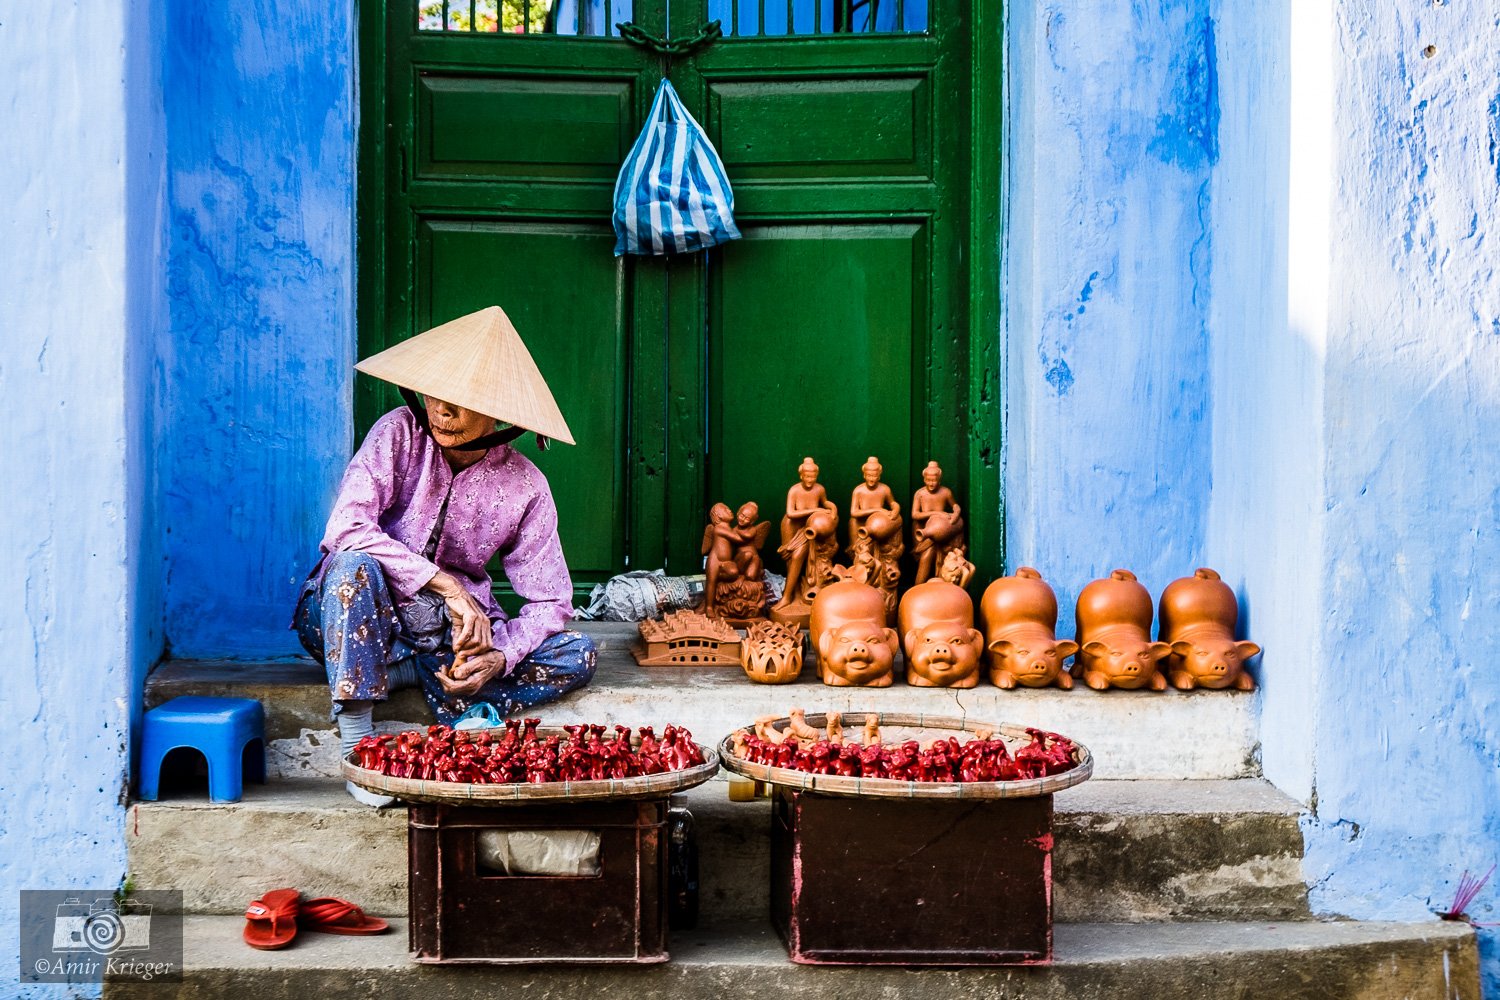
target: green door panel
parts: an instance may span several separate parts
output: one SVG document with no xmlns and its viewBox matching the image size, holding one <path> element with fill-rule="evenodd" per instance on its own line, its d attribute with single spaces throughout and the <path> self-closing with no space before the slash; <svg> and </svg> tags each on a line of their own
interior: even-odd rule
<svg viewBox="0 0 1500 1000">
<path fill-rule="evenodd" d="M 541 453 L 530 436 L 517 444 L 545 473 L 559 508 L 559 531 L 572 573 L 580 585 L 606 579 L 624 562 L 627 498 L 624 468 L 626 445 L 626 383 L 617 375 L 626 368 L 628 325 L 617 291 L 619 266 L 612 255 L 613 228 L 595 223 L 421 220 L 417 254 L 417 300 L 429 313 L 419 309 L 419 327 L 426 328 L 500 301 L 527 344 L 579 443 L 575 446 L 557 445 Z"/>
<path fill-rule="evenodd" d="M 878 454 L 885 467 L 885 479 L 900 494 L 912 477 L 920 435 L 926 344 L 913 339 L 926 304 L 927 264 L 925 227 L 917 223 L 850 222 L 746 227 L 743 239 L 711 274 L 709 290 L 709 497 L 736 505 L 754 499 L 768 518 L 779 519 L 802 457 L 810 455 L 821 465 L 821 481 L 844 513 L 866 457 Z"/>
</svg>

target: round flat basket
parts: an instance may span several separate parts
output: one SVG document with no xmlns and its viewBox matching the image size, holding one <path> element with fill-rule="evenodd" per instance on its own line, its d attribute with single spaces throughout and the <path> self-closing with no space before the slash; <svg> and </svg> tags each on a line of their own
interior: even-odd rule
<svg viewBox="0 0 1500 1000">
<path fill-rule="evenodd" d="M 704 763 L 687 769 L 624 779 L 523 783 L 477 784 L 395 777 L 363 768 L 346 758 L 341 763 L 343 775 L 360 787 L 408 802 L 455 805 L 493 806 L 542 802 L 565 802 L 659 798 L 706 782 L 718 772 L 719 756 L 712 748 L 703 746 Z"/>
<path fill-rule="evenodd" d="M 1076 766 L 1066 772 L 1035 779 L 977 782 L 932 782 L 879 778 L 812 774 L 798 770 L 754 763 L 736 756 L 732 750 L 733 732 L 720 743 L 719 752 L 726 770 L 761 782 L 836 796 L 927 799 L 1002 799 L 1051 794 L 1084 782 L 1093 774 L 1092 754 L 1084 745 L 1075 743 Z M 881 743 L 891 745 L 910 740 L 924 741 L 989 729 L 993 738 L 1004 738 L 1012 752 L 1031 741 L 1024 726 L 997 724 L 969 719 L 925 715 L 850 711 L 839 713 L 848 734 L 856 734 L 867 716 L 874 716 L 881 731 Z M 806 724 L 820 730 L 826 726 L 826 715 L 807 714 Z M 784 732 L 791 720 L 782 717 L 771 724 Z M 753 733 L 753 727 L 745 727 L 736 732 Z"/>
</svg>

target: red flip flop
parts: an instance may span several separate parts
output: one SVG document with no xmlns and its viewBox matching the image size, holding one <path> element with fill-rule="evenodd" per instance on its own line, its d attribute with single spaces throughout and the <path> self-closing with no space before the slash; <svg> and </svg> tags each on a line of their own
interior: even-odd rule
<svg viewBox="0 0 1500 1000">
<path fill-rule="evenodd" d="M 297 889 L 285 888 L 270 891 L 248 905 L 246 912 L 247 922 L 243 932 L 244 941 L 252 947 L 263 950 L 274 950 L 286 947 L 294 938 L 297 932 L 297 918 L 300 893 Z"/>
<path fill-rule="evenodd" d="M 302 902 L 297 913 L 297 920 L 304 930 L 334 934 L 351 935 L 379 934 L 387 930 L 390 924 L 383 919 L 367 916 L 361 908 L 351 902 L 335 897 L 319 897 Z"/>
</svg>

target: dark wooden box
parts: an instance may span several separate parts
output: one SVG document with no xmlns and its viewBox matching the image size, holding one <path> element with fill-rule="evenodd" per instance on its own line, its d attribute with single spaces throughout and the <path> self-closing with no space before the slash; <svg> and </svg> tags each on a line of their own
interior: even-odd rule
<svg viewBox="0 0 1500 1000">
<path fill-rule="evenodd" d="M 667 798 L 649 800 L 489 807 L 412 805 L 409 810 L 409 943 L 415 961 L 434 964 L 609 963 L 646 963 L 667 961 Z M 513 876 L 488 872 L 478 863 L 478 833 L 489 829 L 595 830 L 600 833 L 598 876 Z"/>
<path fill-rule="evenodd" d="M 961 801 L 837 797 L 777 788 L 772 813 L 772 919 L 794 962 L 809 964 L 973 965 L 1045 964 L 1051 960 L 1051 894 L 1052 796 Z"/>
</svg>

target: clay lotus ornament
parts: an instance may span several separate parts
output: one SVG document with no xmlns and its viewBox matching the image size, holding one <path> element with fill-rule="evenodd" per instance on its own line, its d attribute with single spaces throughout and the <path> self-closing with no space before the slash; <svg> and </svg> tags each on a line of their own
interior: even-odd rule
<svg viewBox="0 0 1500 1000">
<path fill-rule="evenodd" d="M 1213 569 L 1199 568 L 1193 576 L 1174 581 L 1165 588 L 1160 597 L 1160 639 L 1170 645 L 1167 667 L 1172 685 L 1182 691 L 1195 688 L 1253 690 L 1256 684 L 1245 668 L 1245 662 L 1262 652 L 1261 647 L 1253 642 L 1234 640 L 1239 608 L 1233 591 Z"/>
<path fill-rule="evenodd" d="M 1076 606 L 1077 640 L 1079 647 L 1077 671 L 1081 667 L 1083 680 L 1091 689 L 1104 690 L 1109 688 L 1165 690 L 1167 683 L 1157 666 L 1171 650 L 1167 643 L 1150 641 L 1153 607 L 1149 593 L 1129 570 L 1117 569 L 1109 577 L 1091 582 L 1080 592 Z"/>
<path fill-rule="evenodd" d="M 983 652 L 983 635 L 973 627 L 973 599 L 960 587 L 936 577 L 907 591 L 899 606 L 899 626 L 906 658 L 906 680 L 909 685 L 967 688 L 978 685 L 980 664 Z"/>
<path fill-rule="evenodd" d="M 772 621 L 760 620 L 751 623 L 741 644 L 740 661 L 748 678 L 758 683 L 778 684 L 796 681 L 803 667 L 802 631 Z"/>
<path fill-rule="evenodd" d="M 894 660 L 899 645 L 896 632 L 885 624 L 885 598 L 881 591 L 865 583 L 848 580 L 824 586 L 812 603 L 809 636 L 817 655 L 818 675 L 826 685 L 888 686 L 892 683 Z"/>
<path fill-rule="evenodd" d="M 987 587 L 981 599 L 981 612 L 986 639 L 988 671 L 991 682 L 1004 690 L 1020 686 L 1036 688 L 1054 685 L 1066 691 L 1074 686 L 1073 676 L 1062 669 L 1064 661 L 1078 651 L 1078 644 L 1071 640 L 1058 640 L 1055 635 L 1058 607 L 1054 591 L 1033 567 L 1020 567 L 1013 576 L 997 579 Z"/>
</svg>

